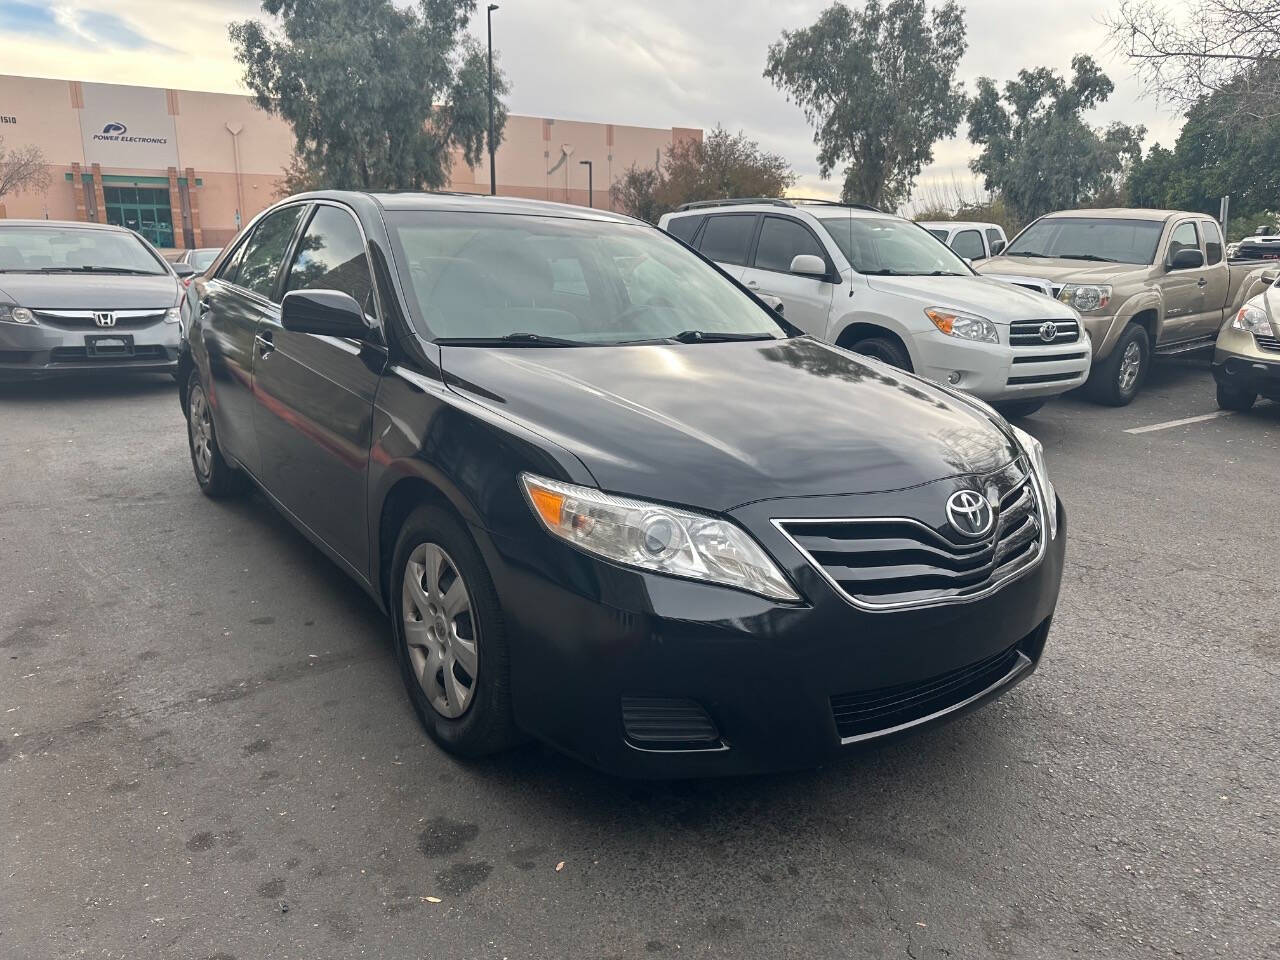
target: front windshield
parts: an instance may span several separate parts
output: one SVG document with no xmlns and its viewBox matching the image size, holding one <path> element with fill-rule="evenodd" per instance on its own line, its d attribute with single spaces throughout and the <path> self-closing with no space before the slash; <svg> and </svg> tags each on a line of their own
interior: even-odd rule
<svg viewBox="0 0 1280 960">
<path fill-rule="evenodd" d="M 400 211 L 387 214 L 395 249 L 408 283 L 407 292 L 430 335 L 436 340 L 456 342 L 514 341 L 531 343 L 614 344 L 670 340 L 773 339 L 788 335 L 769 313 L 697 256 L 655 228 L 608 221 L 470 212 Z"/>
<path fill-rule="evenodd" d="M 947 246 L 927 230 L 909 221 L 851 216 L 821 216 L 820 222 L 858 273 L 866 275 L 897 276 L 967 276 L 973 274 L 966 263 Z"/>
<path fill-rule="evenodd" d="M 1042 219 L 1030 225 L 1018 235 L 1003 253 L 1008 257 L 1075 259 L 1087 261 L 1150 264 L 1154 262 L 1157 246 L 1164 226 L 1161 221 L 1115 218 L 1054 217 Z"/>
<path fill-rule="evenodd" d="M 165 266 L 147 248 L 134 233 L 71 227 L 0 225 L 0 272 L 92 272 L 160 275 L 167 272 Z"/>
</svg>

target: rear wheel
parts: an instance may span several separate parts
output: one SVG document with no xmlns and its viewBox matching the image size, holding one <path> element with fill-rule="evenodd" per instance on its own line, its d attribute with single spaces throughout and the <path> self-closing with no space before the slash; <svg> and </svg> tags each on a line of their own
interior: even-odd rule
<svg viewBox="0 0 1280 960">
<path fill-rule="evenodd" d="M 853 343 L 850 348 L 855 352 L 879 360 L 897 368 L 910 372 L 912 368 L 909 356 L 905 350 L 898 342 L 886 337 L 870 337 Z"/>
<path fill-rule="evenodd" d="M 397 543 L 392 570 L 391 610 L 398 660 L 410 699 L 429 736 L 449 752 L 466 757 L 478 757 L 510 747 L 520 739 L 512 714 L 505 627 L 496 592 L 482 557 L 462 524 L 444 509 L 424 505 L 407 518 Z"/>
<path fill-rule="evenodd" d="M 1087 384 L 1087 390 L 1094 401 L 1113 406 L 1121 406 L 1129 404 L 1137 394 L 1147 375 L 1151 360 L 1150 342 L 1146 330 L 1131 322 L 1122 333 L 1111 353 L 1105 360 L 1095 366 Z"/>
<path fill-rule="evenodd" d="M 193 370 L 188 380 L 187 411 L 189 447 L 194 473 L 201 490 L 212 498 L 230 497 L 243 493 L 248 485 L 246 476 L 227 462 L 220 451 L 207 394 L 199 378 L 198 371 Z"/>
<path fill-rule="evenodd" d="M 1017 419 L 1027 417 L 1039 411 L 1047 401 L 1043 398 L 1009 401 L 994 403 L 993 405 L 1006 419 Z"/>
<path fill-rule="evenodd" d="M 1244 412 L 1250 410 L 1256 401 L 1258 395 L 1242 389 L 1221 384 L 1218 384 L 1216 390 L 1217 403 L 1220 409 L 1224 410 Z"/>
</svg>

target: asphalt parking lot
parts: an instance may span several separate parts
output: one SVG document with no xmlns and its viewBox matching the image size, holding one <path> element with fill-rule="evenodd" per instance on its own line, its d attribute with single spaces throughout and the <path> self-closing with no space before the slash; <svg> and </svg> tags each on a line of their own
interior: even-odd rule
<svg viewBox="0 0 1280 960">
<path fill-rule="evenodd" d="M 1023 423 L 1042 440 L 1069 516 L 1068 570 L 1042 669 L 996 704 L 944 727 L 806 774 L 709 781 L 643 784 L 607 778 L 536 745 L 474 766 L 455 762 L 426 741 L 403 694 L 385 623 L 372 603 L 260 498 L 217 503 L 200 496 L 191 474 L 174 386 L 166 379 L 0 387 L 0 714 L 0 957 L 186 958 L 935 957 L 1280 957 L 1280 602 L 1278 598 L 1280 405 L 1261 402 L 1252 413 L 1168 423 L 1217 413 L 1206 363 L 1193 361 L 1158 365 L 1144 395 L 1118 411 L 1067 397 Z"/>
</svg>

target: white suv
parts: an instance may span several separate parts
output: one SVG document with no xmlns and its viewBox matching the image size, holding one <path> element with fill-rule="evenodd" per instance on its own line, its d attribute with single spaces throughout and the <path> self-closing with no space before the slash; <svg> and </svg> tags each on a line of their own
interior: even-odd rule
<svg viewBox="0 0 1280 960">
<path fill-rule="evenodd" d="M 782 315 L 809 334 L 969 392 L 998 406 L 1008 416 L 1024 416 L 1038 409 L 1048 398 L 1084 384 L 1090 370 L 1092 347 L 1074 309 L 1051 298 L 976 274 L 963 259 L 917 224 L 868 208 L 819 201 L 763 200 L 693 203 L 662 217 L 658 226 L 696 249 L 758 295 L 781 301 Z"/>
</svg>

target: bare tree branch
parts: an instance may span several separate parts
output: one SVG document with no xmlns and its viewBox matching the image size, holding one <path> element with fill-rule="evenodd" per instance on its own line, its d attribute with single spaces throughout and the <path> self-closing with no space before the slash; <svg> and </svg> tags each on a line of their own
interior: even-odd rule
<svg viewBox="0 0 1280 960">
<path fill-rule="evenodd" d="M 6 152 L 4 148 L 4 141 L 0 137 L 0 199 L 11 193 L 21 193 L 27 191 L 43 191 L 48 188 L 50 181 L 46 158 L 40 148 L 34 144 L 18 147 Z"/>
</svg>

